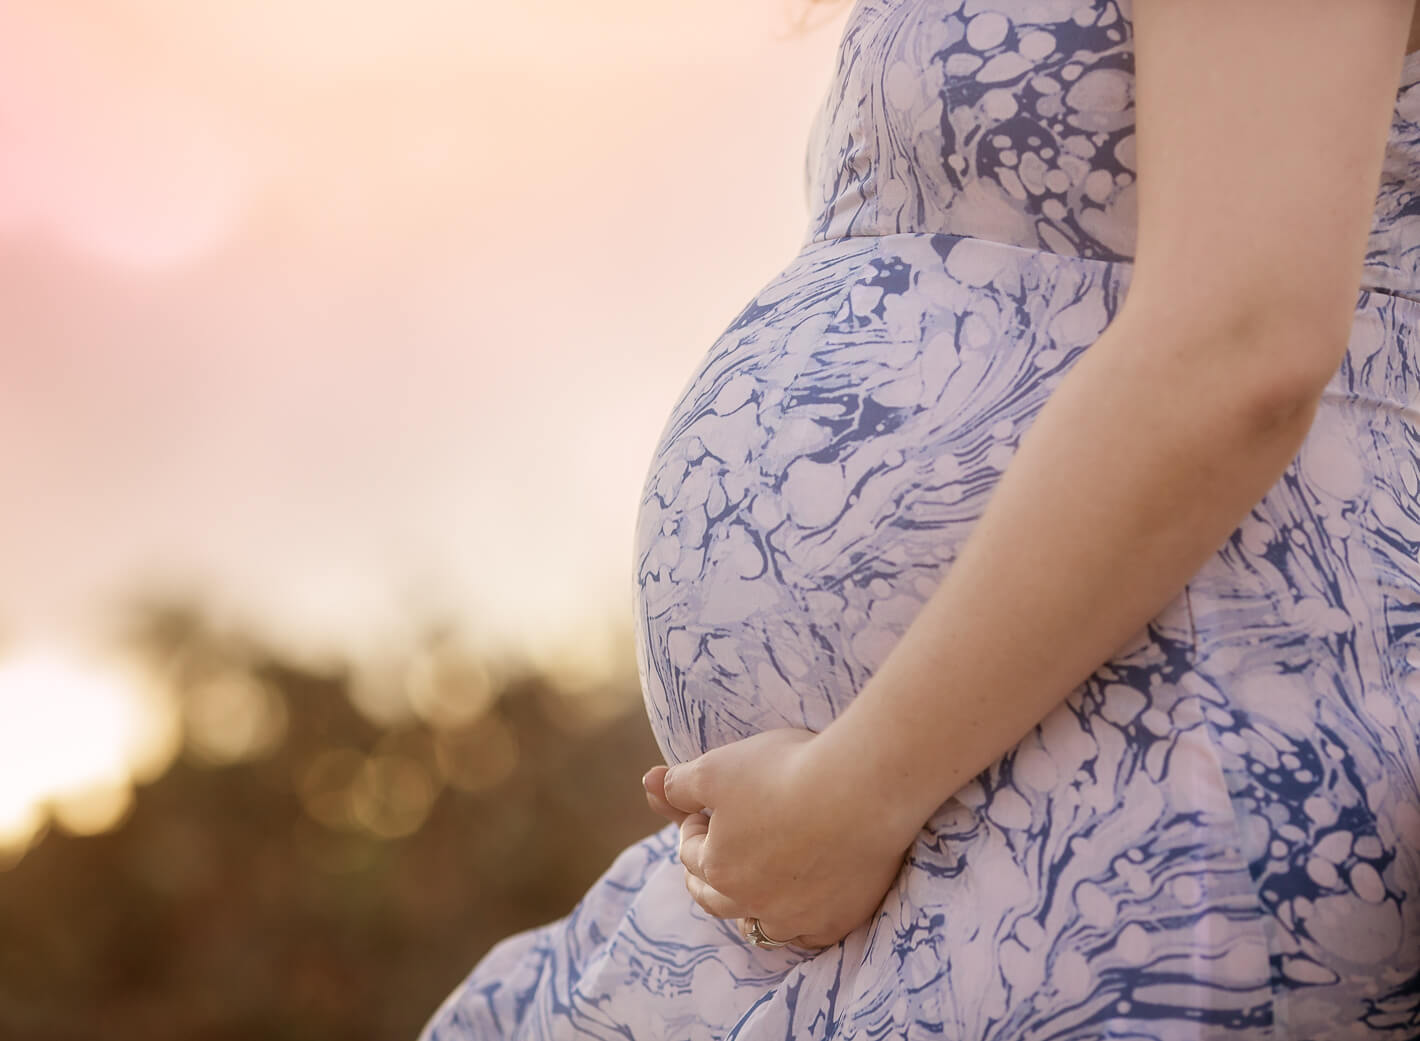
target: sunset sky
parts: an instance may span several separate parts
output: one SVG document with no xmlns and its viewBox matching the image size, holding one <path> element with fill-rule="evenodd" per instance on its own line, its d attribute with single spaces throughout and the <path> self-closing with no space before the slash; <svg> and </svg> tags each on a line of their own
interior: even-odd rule
<svg viewBox="0 0 1420 1041">
<path fill-rule="evenodd" d="M 712 4 L 522 0 L 516 4 L 351 0 L 0 0 L 0 502 L 0 712 L 18 722 L 10 741 L 45 742 L 54 713 L 25 708 L 40 674 L 52 709 L 85 684 L 62 681 L 64 648 L 98 648 L 112 620 L 141 596 L 170 591 L 301 656 L 377 657 L 406 638 L 425 606 L 456 615 L 481 639 L 547 657 L 598 644 L 629 625 L 632 521 L 649 455 L 674 398 L 722 326 L 791 255 L 806 222 L 801 171 L 809 123 L 826 87 L 847 2 L 814 13 L 804 32 L 790 30 L 809 0 L 725 0 Z M 94 713 L 97 739 L 124 728 Z"/>
</svg>

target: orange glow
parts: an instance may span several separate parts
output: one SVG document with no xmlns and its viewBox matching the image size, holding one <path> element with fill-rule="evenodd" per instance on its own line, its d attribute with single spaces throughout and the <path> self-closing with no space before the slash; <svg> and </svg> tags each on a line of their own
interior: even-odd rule
<svg viewBox="0 0 1420 1041">
<path fill-rule="evenodd" d="M 72 831 L 86 833 L 106 828 L 120 819 L 131 801 L 131 782 L 160 774 L 178 751 L 179 733 L 171 703 L 138 673 L 119 665 L 88 660 L 71 650 L 48 646 L 19 647 L 0 663 L 0 715 L 7 723 L 0 731 L 0 848 L 21 853 L 44 824 L 45 805 L 53 803 L 58 820 Z"/>
</svg>

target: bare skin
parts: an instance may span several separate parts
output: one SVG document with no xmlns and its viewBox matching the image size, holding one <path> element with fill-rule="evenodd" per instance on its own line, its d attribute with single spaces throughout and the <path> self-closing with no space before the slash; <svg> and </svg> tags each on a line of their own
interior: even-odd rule
<svg viewBox="0 0 1420 1041">
<path fill-rule="evenodd" d="M 905 853 L 937 807 L 1010 749 L 1176 596 L 1293 461 L 1346 348 L 1403 55 L 1420 47 L 1413 0 L 1197 0 L 1188 4 L 1135 0 L 1139 219 L 1134 278 L 1122 312 L 1061 383 L 1030 428 L 948 575 L 858 698 L 824 731 L 775 730 L 717 749 L 673 769 L 655 768 L 645 778 L 650 805 L 681 827 L 681 858 L 693 898 L 712 915 L 759 918 L 767 934 L 811 948 L 834 943 L 869 919 L 896 878 Z M 1229 178 L 1217 177 L 1215 156 L 1229 155 Z"/>
</svg>

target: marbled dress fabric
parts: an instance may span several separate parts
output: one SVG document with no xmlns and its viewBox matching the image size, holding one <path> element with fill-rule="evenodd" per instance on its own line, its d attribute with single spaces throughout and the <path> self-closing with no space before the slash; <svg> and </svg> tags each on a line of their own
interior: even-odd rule
<svg viewBox="0 0 1420 1041">
<path fill-rule="evenodd" d="M 1406 59 L 1348 351 L 1297 459 L 1177 599 L 1017 746 L 928 820 L 878 914 L 839 945 L 821 952 L 757 950 L 689 899 L 670 826 L 625 851 L 567 918 L 496 946 L 428 1024 L 429 1041 L 591 1039 L 654 1041 L 917 1038 L 944 1041 L 1420 1038 L 1420 266 L 1420 53 Z M 811 215 L 802 247 L 709 348 L 674 406 L 651 460 L 635 537 L 637 650 L 649 719 L 669 763 L 775 726 L 822 728 L 858 693 L 948 570 L 1024 432 L 1055 385 L 1116 315 L 1129 287 L 1135 233 L 1131 7 L 1120 0 L 858 0 L 848 17 L 828 94 L 811 132 L 807 185 Z"/>
</svg>

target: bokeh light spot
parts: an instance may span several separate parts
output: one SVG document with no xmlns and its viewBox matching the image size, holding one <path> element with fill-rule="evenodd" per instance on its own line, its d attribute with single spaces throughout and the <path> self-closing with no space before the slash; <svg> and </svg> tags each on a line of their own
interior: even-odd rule
<svg viewBox="0 0 1420 1041">
<path fill-rule="evenodd" d="M 364 755 L 355 749 L 339 748 L 323 752 L 314 759 L 299 778 L 298 791 L 304 809 L 312 819 L 330 829 L 340 831 L 353 830 L 356 826 L 351 807 L 350 790 L 364 763 Z"/>
<path fill-rule="evenodd" d="M 253 677 L 239 673 L 222 673 L 200 681 L 184 693 L 183 712 L 188 747 L 198 760 L 210 765 L 221 766 L 257 758 L 273 751 L 286 734 L 287 709 L 280 693 Z"/>
<path fill-rule="evenodd" d="M 422 764 L 408 757 L 395 755 L 377 755 L 369 758 L 363 763 L 350 791 L 351 804 L 355 820 L 372 835 L 386 839 L 400 838 L 416 832 L 427 817 L 436 793 L 432 779 Z"/>
<path fill-rule="evenodd" d="M 406 670 L 405 688 L 410 704 L 419 717 L 433 726 L 448 729 L 469 725 L 489 709 L 493 699 L 493 684 L 487 668 L 480 663 L 443 658 L 428 652 L 421 652 L 411 657 Z"/>
<path fill-rule="evenodd" d="M 511 727 L 497 715 L 491 713 L 482 717 L 472 727 L 438 734 L 435 743 L 435 755 L 439 771 L 450 786 L 472 795 L 494 789 L 510 777 L 518 765 L 519 751 L 517 739 Z"/>
<path fill-rule="evenodd" d="M 131 784 L 99 784 L 56 798 L 51 803 L 52 814 L 64 830 L 75 835 L 94 835 L 116 828 L 127 816 L 134 804 L 134 792 Z"/>
</svg>

